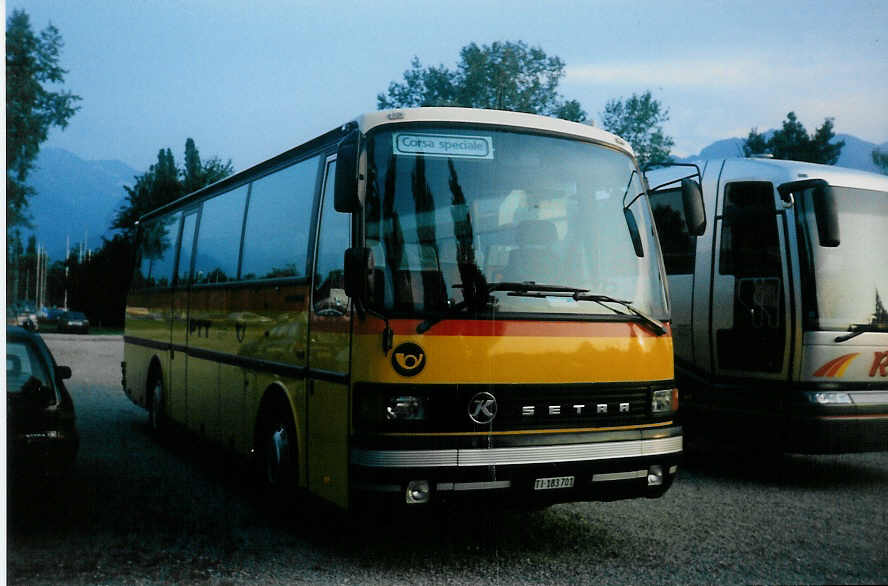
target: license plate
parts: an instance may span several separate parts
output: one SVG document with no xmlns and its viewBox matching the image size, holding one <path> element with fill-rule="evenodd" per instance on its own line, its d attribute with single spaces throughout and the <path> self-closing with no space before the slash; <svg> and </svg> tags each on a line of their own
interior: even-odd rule
<svg viewBox="0 0 888 586">
<path fill-rule="evenodd" d="M 574 476 L 564 476 L 562 477 L 541 478 L 535 479 L 534 490 L 544 490 L 553 489 L 570 488 L 574 486 Z"/>
</svg>

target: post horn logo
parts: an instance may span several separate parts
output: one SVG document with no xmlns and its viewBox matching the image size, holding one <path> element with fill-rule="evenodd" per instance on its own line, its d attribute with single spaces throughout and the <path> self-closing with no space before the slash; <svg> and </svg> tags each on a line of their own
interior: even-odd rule
<svg viewBox="0 0 888 586">
<path fill-rule="evenodd" d="M 423 370 L 426 362 L 426 357 L 425 353 L 421 347 L 413 343 L 408 342 L 399 345 L 394 351 L 392 355 L 391 362 L 394 369 L 399 375 L 410 377 L 417 375 Z"/>
</svg>

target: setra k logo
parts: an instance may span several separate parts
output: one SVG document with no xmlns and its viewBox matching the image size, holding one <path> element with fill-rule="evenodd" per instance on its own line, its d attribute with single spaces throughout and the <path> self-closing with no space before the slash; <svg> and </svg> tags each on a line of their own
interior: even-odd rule
<svg viewBox="0 0 888 586">
<path fill-rule="evenodd" d="M 880 377 L 884 377 L 888 376 L 888 351 L 883 352 L 874 352 L 874 359 L 869 374 L 870 377 L 875 377 L 878 371 Z"/>
<path fill-rule="evenodd" d="M 425 354 L 421 347 L 415 344 L 407 342 L 400 345 L 393 351 L 391 362 L 394 370 L 403 376 L 414 376 L 420 373 L 423 369 L 425 365 Z"/>
<path fill-rule="evenodd" d="M 496 416 L 497 412 L 497 402 L 494 396 L 488 392 L 480 392 L 473 396 L 468 405 L 468 414 L 470 419 L 475 423 L 485 425 L 491 423 Z"/>
</svg>

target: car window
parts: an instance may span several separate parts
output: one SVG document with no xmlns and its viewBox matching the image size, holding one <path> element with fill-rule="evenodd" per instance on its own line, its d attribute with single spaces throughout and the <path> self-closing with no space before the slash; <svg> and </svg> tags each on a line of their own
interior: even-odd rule
<svg viewBox="0 0 888 586">
<path fill-rule="evenodd" d="M 33 377 L 40 381 L 41 385 L 49 385 L 49 379 L 47 369 L 36 348 L 26 342 L 7 340 L 6 357 L 7 367 L 6 376 L 8 393 L 16 393 L 21 392 L 23 386 Z"/>
</svg>

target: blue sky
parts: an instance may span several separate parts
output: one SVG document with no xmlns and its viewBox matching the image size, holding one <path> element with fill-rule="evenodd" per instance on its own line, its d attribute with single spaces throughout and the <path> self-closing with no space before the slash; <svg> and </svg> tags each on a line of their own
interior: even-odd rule
<svg viewBox="0 0 888 586">
<path fill-rule="evenodd" d="M 53 22 L 64 38 L 62 65 L 69 70 L 65 86 L 83 98 L 82 108 L 64 131 L 53 131 L 45 145 L 64 148 L 86 159 L 119 159 L 142 172 L 154 161 L 159 147 L 170 147 L 181 160 L 185 139 L 193 136 L 202 155 L 230 158 L 239 171 L 376 107 L 376 95 L 402 76 L 414 54 L 426 65 L 455 66 L 460 48 L 469 43 L 487 44 L 499 40 L 523 40 L 565 61 L 567 75 L 559 88 L 564 97 L 576 99 L 596 122 L 607 101 L 649 89 L 669 109 L 671 118 L 664 128 L 674 138 L 676 155 L 694 154 L 714 140 L 777 127 L 791 109 L 811 132 L 828 116 L 835 117 L 835 129 L 875 143 L 888 141 L 888 2 L 877 0 L 830 2 L 687 2 L 474 1 L 420 2 L 400 0 L 313 2 L 270 0 L 7 0 L 6 11 L 25 8 L 36 31 Z"/>
</svg>

